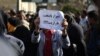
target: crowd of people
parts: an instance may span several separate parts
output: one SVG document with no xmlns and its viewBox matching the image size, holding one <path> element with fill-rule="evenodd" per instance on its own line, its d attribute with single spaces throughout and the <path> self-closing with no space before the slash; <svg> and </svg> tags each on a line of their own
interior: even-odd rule
<svg viewBox="0 0 100 56">
<path fill-rule="evenodd" d="M 65 13 L 64 15 L 64 19 L 62 25 L 64 28 L 63 30 L 59 30 L 43 29 L 39 28 L 39 25 L 40 21 L 38 13 L 37 14 L 33 14 L 27 13 L 26 15 L 25 11 L 22 10 L 17 12 L 11 9 L 11 10 L 6 11 L 0 10 L 0 43 L 0 56 L 99 56 L 100 54 L 100 46 L 99 48 L 100 43 L 99 36 L 100 38 L 100 33 L 97 28 L 96 26 L 98 18 L 98 15 L 93 11 L 88 12 L 85 10 L 84 10 L 81 12 L 75 13 L 77 14 L 72 15 L 72 13 Z M 3 46 L 3 50 L 2 48 Z"/>
</svg>

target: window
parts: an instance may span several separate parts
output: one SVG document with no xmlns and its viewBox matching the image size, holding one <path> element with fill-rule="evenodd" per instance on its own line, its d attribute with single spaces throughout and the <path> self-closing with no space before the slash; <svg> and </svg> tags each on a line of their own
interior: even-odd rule
<svg viewBox="0 0 100 56">
<path fill-rule="evenodd" d="M 45 3 L 49 2 L 47 0 L 43 0 L 44 4 Z"/>
<path fill-rule="evenodd" d="M 22 0 L 22 2 L 31 2 L 33 0 Z"/>
</svg>

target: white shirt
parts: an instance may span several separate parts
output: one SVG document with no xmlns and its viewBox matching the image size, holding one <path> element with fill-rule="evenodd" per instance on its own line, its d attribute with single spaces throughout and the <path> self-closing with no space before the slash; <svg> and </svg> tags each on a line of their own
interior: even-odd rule
<svg viewBox="0 0 100 56">
<path fill-rule="evenodd" d="M 88 28 L 88 19 L 87 15 L 84 19 L 82 18 L 81 18 L 79 23 L 82 27 L 84 32 L 86 32 Z"/>
</svg>

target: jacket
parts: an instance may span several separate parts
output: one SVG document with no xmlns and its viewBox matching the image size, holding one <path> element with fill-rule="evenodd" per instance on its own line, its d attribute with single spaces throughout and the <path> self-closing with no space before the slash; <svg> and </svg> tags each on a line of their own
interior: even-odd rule
<svg viewBox="0 0 100 56">
<path fill-rule="evenodd" d="M 68 35 L 67 35 L 65 39 L 63 38 L 62 37 L 62 33 L 59 29 L 59 31 L 55 31 L 52 36 L 52 46 L 53 50 L 52 48 L 53 52 L 53 56 L 63 56 L 62 46 L 64 48 L 68 48 L 70 45 L 70 41 Z M 35 36 L 33 31 L 32 38 L 32 42 L 35 43 L 39 43 L 38 49 L 36 50 L 38 50 L 37 53 L 38 55 L 36 56 L 44 56 L 43 53 L 43 49 L 45 41 L 45 36 L 43 32 L 44 31 L 40 31 L 40 33 L 36 36 Z"/>
</svg>

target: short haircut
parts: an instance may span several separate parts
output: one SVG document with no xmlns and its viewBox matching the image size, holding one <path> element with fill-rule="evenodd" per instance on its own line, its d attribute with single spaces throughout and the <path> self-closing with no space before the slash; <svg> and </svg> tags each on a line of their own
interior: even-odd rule
<svg viewBox="0 0 100 56">
<path fill-rule="evenodd" d="M 86 15 L 87 15 L 87 11 L 85 9 L 81 12 Z"/>
<path fill-rule="evenodd" d="M 94 20 L 97 21 L 98 19 L 98 15 L 94 12 L 96 11 L 90 11 L 89 13 L 88 11 L 88 16 L 89 18 Z"/>
<path fill-rule="evenodd" d="M 21 25 L 21 21 L 17 18 L 9 18 L 8 21 L 11 25 L 16 26 L 14 27 Z"/>
<path fill-rule="evenodd" d="M 10 10 L 10 14 L 15 15 L 16 15 L 16 11 L 12 9 Z"/>
</svg>

